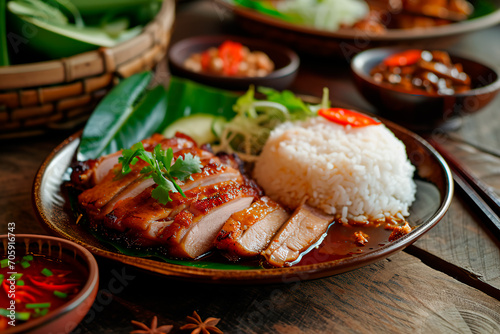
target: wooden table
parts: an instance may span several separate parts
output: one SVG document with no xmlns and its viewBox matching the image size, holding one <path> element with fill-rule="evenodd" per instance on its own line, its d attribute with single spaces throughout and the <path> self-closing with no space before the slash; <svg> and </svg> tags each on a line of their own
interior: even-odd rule
<svg viewBox="0 0 500 334">
<path fill-rule="evenodd" d="M 456 194 L 450 209 L 440 223 L 413 245 L 386 260 L 337 276 L 299 283 L 256 286 L 218 286 L 177 281 L 148 274 L 106 259 L 99 259 L 101 280 L 99 294 L 91 310 L 74 333 L 128 333 L 134 329 L 129 321 L 136 320 L 149 324 L 153 317 L 158 316 L 159 324 L 173 324 L 175 334 L 185 322 L 185 318 L 195 310 L 204 318 L 211 317 L 221 318 L 218 328 L 229 333 L 500 333 L 500 241 L 489 231 L 460 195 Z M 8 222 L 16 222 L 16 233 L 46 233 L 35 218 L 31 204 L 31 186 L 37 168 L 52 149 L 70 133 L 59 132 L 37 138 L 27 138 L 0 142 L 0 232 L 5 233 Z M 482 152 L 462 140 L 497 152 L 500 145 L 500 97 L 478 114 L 465 119 L 462 127 L 443 144 L 483 180 L 500 192 L 500 157 Z M 355 90 L 345 63 L 303 59 L 301 70 L 292 88 L 295 92 L 320 96 L 322 86 L 329 87 L 333 100 L 353 105 L 361 110 L 374 111 Z M 223 32 L 240 33 L 231 14 L 204 0 L 180 2 L 173 40 L 178 40 L 191 35 Z M 486 30 L 465 35 L 451 41 L 449 49 L 500 65 L 500 25 Z M 440 47 L 429 42 L 428 47 Z"/>
</svg>

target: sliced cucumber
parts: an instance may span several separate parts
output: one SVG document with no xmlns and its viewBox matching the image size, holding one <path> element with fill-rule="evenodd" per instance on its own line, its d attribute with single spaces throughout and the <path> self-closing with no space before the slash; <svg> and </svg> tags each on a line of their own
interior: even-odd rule
<svg viewBox="0 0 500 334">
<path fill-rule="evenodd" d="M 213 121 L 211 126 L 212 132 L 217 138 L 218 139 L 220 138 L 223 131 L 228 121 L 225 117 L 220 116 L 216 116 Z"/>
<path fill-rule="evenodd" d="M 193 138 L 198 144 L 202 144 L 215 142 L 218 138 L 214 129 L 214 124 L 226 121 L 223 117 L 207 114 L 194 114 L 177 120 L 172 123 L 162 132 L 165 137 L 173 137 L 176 132 L 181 132 Z"/>
</svg>

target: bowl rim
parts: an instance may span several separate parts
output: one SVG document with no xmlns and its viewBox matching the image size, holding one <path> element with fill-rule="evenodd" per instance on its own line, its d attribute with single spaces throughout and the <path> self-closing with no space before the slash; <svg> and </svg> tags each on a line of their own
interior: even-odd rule
<svg viewBox="0 0 500 334">
<path fill-rule="evenodd" d="M 382 89 L 400 93 L 429 98 L 434 98 L 438 99 L 454 97 L 465 97 L 481 95 L 487 93 L 495 92 L 500 89 L 500 67 L 490 63 L 479 60 L 473 57 L 466 56 L 462 54 L 448 51 L 443 49 L 438 49 L 441 51 L 445 51 L 453 58 L 460 60 L 464 60 L 484 66 L 496 75 L 496 79 L 492 82 L 483 86 L 474 88 L 467 91 L 449 95 L 423 92 L 408 91 L 404 89 L 393 86 L 383 83 L 379 83 L 374 80 L 371 75 L 362 70 L 362 64 L 364 64 L 368 58 L 373 58 L 382 55 L 387 56 L 386 52 L 393 54 L 397 52 L 413 49 L 411 47 L 399 46 L 394 46 L 390 47 L 381 47 L 368 49 L 356 54 L 351 61 L 350 66 L 352 72 L 365 81 Z M 382 61 L 383 57 L 379 60 Z"/>
<path fill-rule="evenodd" d="M 232 82 L 239 82 L 243 83 L 248 81 L 263 80 L 269 80 L 281 78 L 292 74 L 297 71 L 300 65 L 300 59 L 297 53 L 291 49 L 282 45 L 269 42 L 265 40 L 258 39 L 242 36 L 222 34 L 224 35 L 210 35 L 196 36 L 183 39 L 173 44 L 170 48 L 168 54 L 168 59 L 171 64 L 183 70 L 198 76 L 219 81 Z M 227 40 L 230 40 L 241 43 L 245 46 L 258 49 L 261 46 L 280 53 L 288 58 L 289 62 L 284 66 L 274 70 L 268 75 L 261 77 L 247 77 L 229 76 L 209 74 L 202 72 L 195 72 L 185 67 L 183 63 L 185 59 L 180 60 L 179 53 L 196 45 L 204 44 L 216 46 Z M 273 62 L 275 61 L 270 57 Z"/>
<path fill-rule="evenodd" d="M 15 233 L 15 243 L 21 243 L 21 239 L 25 241 L 27 239 L 40 239 L 59 243 L 61 247 L 78 252 L 78 253 L 88 266 L 88 274 L 84 285 L 80 291 L 72 298 L 64 304 L 49 313 L 45 316 L 24 323 L 10 328 L 4 332 L 5 334 L 23 332 L 38 329 L 47 324 L 62 317 L 76 308 L 89 298 L 96 287 L 98 287 L 99 279 L 99 273 L 97 261 L 91 252 L 84 247 L 72 241 L 58 237 L 46 235 L 28 234 L 19 234 Z M 8 240 L 9 233 L 0 235 L 0 240 Z"/>
</svg>

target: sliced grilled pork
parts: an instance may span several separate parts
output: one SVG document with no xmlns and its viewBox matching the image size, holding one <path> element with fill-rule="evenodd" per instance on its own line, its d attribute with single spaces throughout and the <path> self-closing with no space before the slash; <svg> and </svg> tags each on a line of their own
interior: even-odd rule
<svg viewBox="0 0 500 334">
<path fill-rule="evenodd" d="M 154 186 L 154 181 L 150 178 L 146 177 L 140 173 L 141 169 L 147 165 L 140 159 L 135 165 L 131 165 L 131 172 L 126 175 L 121 177 L 117 177 L 114 170 L 110 170 L 104 179 L 98 184 L 80 194 L 79 201 L 82 207 L 91 215 L 96 219 L 100 219 L 110 212 L 118 202 L 138 195 L 146 189 Z M 196 147 L 180 148 L 180 146 L 176 146 L 174 155 L 175 159 L 188 153 L 198 156 L 202 164 L 202 169 L 200 173 L 192 174 L 190 179 L 178 183 L 184 192 L 197 187 L 232 180 L 238 181 L 243 179 L 241 173 L 232 167 L 222 163 L 219 158 L 209 152 Z M 162 145 L 168 141 L 162 141 Z M 174 144 L 178 144 L 177 140 Z"/>
<path fill-rule="evenodd" d="M 165 245 L 170 255 L 178 257 L 196 258 L 210 250 L 217 234 L 224 223 L 234 212 L 239 211 L 249 206 L 258 194 L 258 191 L 239 182 L 229 181 L 202 187 L 198 187 L 186 192 L 184 197 L 177 193 L 171 195 L 172 200 L 164 206 L 151 197 L 151 189 L 147 189 L 137 196 L 122 201 L 116 205 L 115 209 L 102 220 L 103 226 L 109 229 L 126 233 L 127 240 L 133 240 L 133 245 L 144 246 L 152 246 Z"/>
<path fill-rule="evenodd" d="M 334 217 L 303 203 L 296 209 L 288 221 L 284 224 L 265 250 L 262 253 L 269 264 L 278 267 L 283 267 L 287 263 L 295 261 L 300 255 L 304 251 L 316 243 L 324 237 L 329 225 L 333 221 Z"/>
<path fill-rule="evenodd" d="M 268 197 L 264 196 L 254 202 L 250 207 L 241 211 L 235 213 L 226 221 L 218 235 L 215 244 L 217 248 L 225 251 L 231 259 L 237 259 L 240 257 L 249 257 L 257 255 L 266 248 L 272 238 L 283 224 L 290 216 L 286 210 L 280 205 Z"/>
<path fill-rule="evenodd" d="M 88 160 L 84 162 L 79 162 L 73 166 L 73 172 L 71 176 L 73 184 L 78 186 L 81 188 L 89 188 L 101 183 L 118 163 L 118 158 L 121 156 L 122 152 L 121 150 L 114 153 L 95 159 Z M 174 138 L 166 138 L 159 134 L 155 134 L 151 137 L 141 141 L 146 151 L 152 151 L 157 144 L 161 145 L 163 149 L 170 147 L 175 151 L 195 146 L 197 145 L 191 138 L 179 133 Z"/>
</svg>

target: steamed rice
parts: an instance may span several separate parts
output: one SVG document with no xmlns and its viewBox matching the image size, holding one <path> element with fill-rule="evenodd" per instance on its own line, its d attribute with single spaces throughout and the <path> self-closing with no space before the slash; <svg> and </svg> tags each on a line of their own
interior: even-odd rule
<svg viewBox="0 0 500 334">
<path fill-rule="evenodd" d="M 321 209 L 330 214 L 334 214 L 343 221 L 347 219 L 362 221 L 409 215 L 409 207 L 415 198 L 416 186 L 413 180 L 414 167 L 407 158 L 404 144 L 399 140 L 383 125 L 355 128 L 345 127 L 326 120 L 322 117 L 316 117 L 302 122 L 284 123 L 273 130 L 256 163 L 254 170 L 254 176 L 268 196 L 292 208 L 297 207 L 305 196 L 308 204 Z"/>
</svg>

